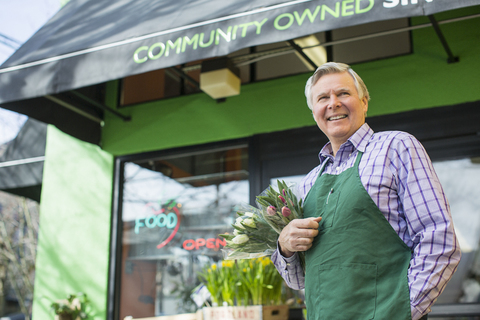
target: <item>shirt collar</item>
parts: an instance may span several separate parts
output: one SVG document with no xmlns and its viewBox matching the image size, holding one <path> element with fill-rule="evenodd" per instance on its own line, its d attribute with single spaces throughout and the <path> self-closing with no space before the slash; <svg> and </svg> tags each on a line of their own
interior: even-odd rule
<svg viewBox="0 0 480 320">
<path fill-rule="evenodd" d="M 353 148 L 361 152 L 364 152 L 369 141 L 373 135 L 374 131 L 371 129 L 367 123 L 365 123 L 340 147 L 340 149 L 344 148 L 348 146 L 353 146 Z M 333 152 L 330 141 L 320 150 L 319 157 L 321 164 L 327 157 L 333 157 Z"/>
</svg>

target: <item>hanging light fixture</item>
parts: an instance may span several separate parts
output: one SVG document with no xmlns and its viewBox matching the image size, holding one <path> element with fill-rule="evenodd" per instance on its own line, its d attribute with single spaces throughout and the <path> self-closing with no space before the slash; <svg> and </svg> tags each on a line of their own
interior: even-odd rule
<svg viewBox="0 0 480 320">
<path fill-rule="evenodd" d="M 306 37 L 297 38 L 292 41 L 299 46 L 308 58 L 316 64 L 317 67 L 327 62 L 327 56 L 326 49 L 320 45 L 321 43 L 315 35 L 304 36 Z M 314 71 L 315 69 L 312 65 L 303 58 L 302 55 L 297 52 L 295 52 L 297 55 L 309 70 Z"/>
<path fill-rule="evenodd" d="M 226 58 L 220 58 L 222 59 L 207 60 L 203 62 L 202 61 L 200 79 L 200 89 L 206 93 L 214 99 L 219 99 L 231 96 L 238 95 L 240 91 L 241 82 L 239 69 L 235 67 L 230 59 Z"/>
</svg>

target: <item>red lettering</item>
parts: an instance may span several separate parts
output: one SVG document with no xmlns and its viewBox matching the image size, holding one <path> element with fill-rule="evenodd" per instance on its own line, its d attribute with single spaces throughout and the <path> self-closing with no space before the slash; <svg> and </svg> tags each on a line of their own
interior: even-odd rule
<svg viewBox="0 0 480 320">
<path fill-rule="evenodd" d="M 183 248 L 186 250 L 193 250 L 195 247 L 195 241 L 191 239 L 190 239 L 183 241 Z"/>
<path fill-rule="evenodd" d="M 222 238 L 223 239 L 217 238 L 215 241 L 215 245 L 217 249 L 221 246 L 219 245 L 226 246 L 227 242 L 226 244 L 226 239 Z"/>
<path fill-rule="evenodd" d="M 205 243 L 205 239 L 201 238 L 200 238 L 196 240 L 196 248 L 198 251 L 199 247 L 204 246 L 206 242 Z"/>
<path fill-rule="evenodd" d="M 187 250 L 191 250 L 195 249 L 197 250 L 202 248 L 200 247 L 205 247 L 209 249 L 214 249 L 212 250 L 218 251 L 219 248 L 226 246 L 226 239 L 216 238 L 210 238 L 206 239 L 202 238 L 197 238 L 199 239 L 189 239 L 184 241 L 182 247 Z"/>
<path fill-rule="evenodd" d="M 210 249 L 214 249 L 215 247 L 215 239 L 213 238 L 209 238 L 208 240 L 207 238 L 206 247 Z"/>
</svg>

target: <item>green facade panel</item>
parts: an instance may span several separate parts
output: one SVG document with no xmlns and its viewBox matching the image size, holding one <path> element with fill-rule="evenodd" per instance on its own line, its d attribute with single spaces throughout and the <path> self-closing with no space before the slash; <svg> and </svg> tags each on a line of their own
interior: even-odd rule
<svg viewBox="0 0 480 320">
<path fill-rule="evenodd" d="M 50 309 L 50 302 L 60 299 L 65 299 L 67 295 L 82 292 L 86 293 L 91 301 L 94 315 L 93 319 L 106 319 L 106 301 L 108 266 L 113 169 L 113 157 L 96 146 L 78 140 L 49 125 L 47 133 L 47 142 L 42 191 L 39 235 L 37 251 L 33 312 L 33 319 L 53 319 L 53 313 Z"/>
</svg>

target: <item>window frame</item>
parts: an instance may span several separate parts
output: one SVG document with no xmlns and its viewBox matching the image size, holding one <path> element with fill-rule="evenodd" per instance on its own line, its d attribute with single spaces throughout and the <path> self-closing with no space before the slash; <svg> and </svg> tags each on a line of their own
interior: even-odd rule
<svg viewBox="0 0 480 320">
<path fill-rule="evenodd" d="M 121 287 L 121 280 L 122 238 L 123 234 L 122 219 L 122 211 L 125 163 L 148 159 L 166 158 L 170 157 L 211 152 L 217 150 L 245 147 L 249 147 L 249 139 L 234 139 L 236 140 L 223 141 L 191 146 L 134 154 L 119 156 L 115 157 L 114 166 L 111 225 L 109 267 L 107 301 L 107 320 L 119 319 L 120 308 L 119 307 Z"/>
</svg>

